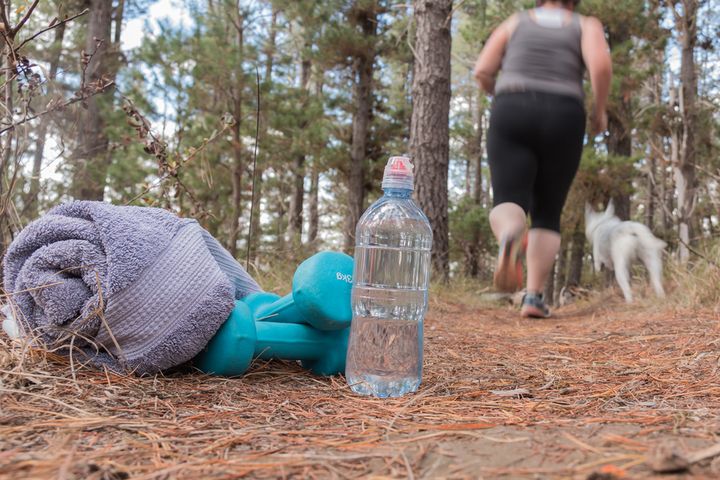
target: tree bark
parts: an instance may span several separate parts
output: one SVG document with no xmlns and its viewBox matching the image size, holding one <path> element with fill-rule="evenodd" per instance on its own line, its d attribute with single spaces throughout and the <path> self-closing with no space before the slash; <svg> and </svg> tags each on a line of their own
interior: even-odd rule
<svg viewBox="0 0 720 480">
<path fill-rule="evenodd" d="M 309 195 L 309 200 L 308 239 L 308 243 L 313 244 L 316 242 L 319 230 L 319 189 L 320 172 L 319 157 L 315 155 L 312 162 L 311 173 L 311 181 Z M 317 77 L 315 88 L 315 92 L 316 98 L 323 99 L 324 77 L 324 73 L 319 71 Z"/>
<path fill-rule="evenodd" d="M 607 146 L 609 154 L 616 156 L 630 157 L 632 153 L 632 136 L 633 122 L 631 104 L 632 87 L 628 79 L 621 79 L 620 96 L 617 107 L 608 111 L 608 129 Z M 613 172 L 617 179 L 615 188 L 610 197 L 615 207 L 615 214 L 622 220 L 630 220 L 630 192 L 625 190 L 626 185 L 630 184 L 631 178 L 626 176 L 630 173 L 622 166 L 616 166 Z M 616 45 L 620 45 L 630 40 L 630 32 L 624 23 L 614 31 L 609 31 L 608 42 L 611 48 Z"/>
<path fill-rule="evenodd" d="M 228 250 L 234 258 L 237 254 L 240 231 L 240 218 L 242 214 L 242 182 L 245 165 L 244 158 L 244 149 L 241 134 L 243 107 L 243 100 L 244 80 L 242 71 L 237 71 L 236 75 L 235 84 L 231 87 L 233 116 L 235 122 L 232 128 L 232 150 L 233 154 L 232 175 L 232 203 L 230 229 L 228 244 Z M 236 39 L 240 65 L 244 55 L 244 18 L 238 3 L 231 13 L 236 32 Z"/>
<path fill-rule="evenodd" d="M 632 153 L 631 132 L 632 128 L 630 124 L 632 121 L 629 103 L 622 99 L 620 110 L 616 114 L 609 117 L 608 126 L 608 152 L 613 155 L 619 156 L 630 157 Z M 618 166 L 614 169 L 615 175 L 620 174 L 616 184 L 617 188 L 610 194 L 615 207 L 615 214 L 622 220 L 630 220 L 630 193 L 624 189 L 631 182 L 631 178 L 626 176 L 626 169 L 622 166 Z"/>
<path fill-rule="evenodd" d="M 40 120 L 37 133 L 37 141 L 33 161 L 32 173 L 29 190 L 25 204 L 25 214 L 30 218 L 35 218 L 38 214 L 40 187 L 40 179 L 47 134 L 50 122 L 50 115 L 45 115 Z M 66 24 L 62 22 L 55 30 L 55 35 L 53 44 L 51 48 L 49 76 L 49 81 L 53 82 L 56 77 L 62 50 L 62 45 L 66 28 Z"/>
<path fill-rule="evenodd" d="M 114 22 L 115 22 L 114 39 L 114 44 L 119 46 L 121 43 L 122 27 L 122 23 L 124 14 L 125 0 L 118 0 L 118 3 L 115 9 Z"/>
<path fill-rule="evenodd" d="M 696 102 L 698 82 L 694 56 L 697 39 L 697 16 L 699 5 L 698 0 L 682 0 L 683 12 L 682 17 L 673 9 L 681 39 L 681 68 L 680 79 L 681 83 L 680 106 L 680 111 L 682 118 L 682 133 L 678 160 L 674 169 L 677 192 L 678 211 L 677 220 L 680 243 L 679 248 L 679 261 L 686 264 L 689 259 L 689 247 L 692 236 L 691 226 L 696 197 L 696 150 L 695 131 L 697 127 L 697 107 Z"/>
<path fill-rule="evenodd" d="M 374 64 L 376 55 L 374 38 L 377 34 L 377 18 L 374 6 L 370 6 L 367 10 L 358 13 L 360 26 L 364 37 L 371 38 L 368 49 L 362 52 L 353 61 L 354 97 L 355 106 L 352 124 L 352 138 L 350 151 L 351 161 L 348 178 L 348 208 L 345 221 L 344 238 L 344 248 L 346 252 L 352 251 L 355 241 L 355 229 L 358 221 L 364 210 L 365 196 L 365 165 L 367 154 L 367 139 L 369 131 L 372 106 Z"/>
<path fill-rule="evenodd" d="M 11 190 L 5 191 L 6 179 L 8 175 L 12 156 L 12 147 L 16 133 L 15 128 L 5 133 L 5 138 L 0 138 L 0 256 L 4 257 L 6 249 L 12 239 L 8 205 L 12 194 Z M 9 125 L 13 123 L 13 90 L 15 83 L 10 73 L 16 69 L 13 52 L 14 44 L 14 34 L 9 23 L 1 22 L 0 26 L 3 30 L 5 40 L 0 43 L 3 59 L 0 63 L 5 69 L 5 88 L 1 91 L 4 117 L 2 123 Z M 5 9 L 5 2 L 0 2 L 0 8 Z M 3 272 L 0 270 L 0 282 L 3 278 Z M 3 12 L 3 19 L 7 18 L 7 12 Z M 10 5 L 7 6 L 10 11 Z"/>
<path fill-rule="evenodd" d="M 474 89 L 469 102 L 472 109 L 472 122 L 476 125 L 475 136 L 470 141 L 467 170 L 466 187 L 468 196 L 472 194 L 472 201 L 475 206 L 482 207 L 484 202 L 484 193 L 482 183 L 483 176 L 482 165 L 483 153 L 484 119 L 485 110 L 481 93 L 478 89 Z M 466 275 L 477 279 L 480 275 L 480 232 L 476 231 L 472 240 L 472 244 L 465 248 L 465 255 Z M 484 30 L 486 26 L 486 18 L 487 2 L 483 1 L 480 7 L 481 15 L 481 29 Z M 470 172 L 474 172 L 472 178 Z"/>
<path fill-rule="evenodd" d="M 469 184 L 471 176 L 470 170 L 474 170 L 474 176 L 472 178 L 472 204 L 478 207 L 483 207 L 482 172 L 482 163 L 483 151 L 482 147 L 484 128 L 484 110 L 481 99 L 478 91 L 477 100 L 477 104 L 474 109 L 473 120 L 477 126 L 475 136 L 470 146 L 468 165 L 467 183 Z M 471 278 L 478 278 L 480 274 L 480 230 L 474 232 L 473 237 L 469 245 L 464 248 L 465 264 L 465 273 Z M 470 163 L 474 163 L 474 169 L 469 168 Z"/>
<path fill-rule="evenodd" d="M 476 107 L 478 117 L 476 135 L 474 141 L 475 151 L 473 157 L 475 161 L 475 173 L 473 185 L 473 200 L 476 205 L 481 206 L 483 205 L 484 195 L 482 183 L 483 178 L 482 163 L 483 156 L 484 116 L 484 106 L 480 98 L 478 98 L 478 103 Z"/>
<path fill-rule="evenodd" d="M 309 195 L 309 209 L 308 236 L 308 243 L 311 244 L 315 243 L 317 239 L 319 228 L 319 168 L 316 161 L 313 161 L 311 169 L 311 181 Z"/>
<path fill-rule="evenodd" d="M 563 288 L 567 286 L 566 282 L 567 274 L 567 264 L 568 250 L 566 244 L 568 242 L 562 242 L 558 257 L 555 263 L 554 288 L 552 301 L 554 305 L 559 305 L 560 301 L 560 294 Z"/>
<path fill-rule="evenodd" d="M 581 282 L 586 237 L 579 223 L 572 234 L 572 243 L 570 255 L 569 269 L 566 284 L 568 286 L 579 286 Z"/>
<path fill-rule="evenodd" d="M 70 194 L 76 199 L 95 200 L 103 200 L 110 157 L 108 153 L 109 141 L 106 131 L 105 111 L 112 100 L 112 95 L 95 96 L 86 100 L 87 108 L 81 115 L 78 125 L 78 145 L 73 158 L 74 168 Z M 112 1 L 104 0 L 90 0 L 90 14 L 85 43 L 85 54 L 94 53 L 87 66 L 85 77 L 86 84 L 91 84 L 103 78 L 114 80 L 119 67 L 116 49 L 120 46 L 112 43 L 111 32 L 113 17 Z M 99 46 L 96 39 L 103 40 Z"/>
<path fill-rule="evenodd" d="M 477 124 L 476 135 L 473 143 L 475 150 L 474 158 L 475 162 L 475 174 L 473 188 L 473 199 L 475 204 L 482 207 L 484 203 L 484 193 L 482 184 L 483 178 L 482 162 L 483 158 L 483 145 L 485 114 L 485 106 L 483 101 L 483 97 L 479 89 L 475 89 L 475 95 L 477 102 L 473 113 L 474 121 Z M 481 29 L 485 30 L 487 22 L 487 0 L 483 0 L 480 7 Z"/>
<path fill-rule="evenodd" d="M 667 172 L 667 163 L 666 158 L 663 158 L 660 170 L 660 193 L 659 191 L 661 210 L 661 218 L 663 237 L 667 239 L 670 235 L 672 226 L 670 215 L 673 209 L 673 203 L 672 186 L 670 185 L 671 179 Z"/>
<path fill-rule="evenodd" d="M 262 227 L 260 219 L 261 215 L 261 204 L 263 185 L 263 179 L 265 168 L 265 156 L 261 149 L 259 149 L 260 153 L 255 167 L 257 171 L 253 172 L 255 185 L 255 191 L 253 192 L 254 202 L 251 206 L 251 228 L 249 262 L 253 262 L 257 256 L 262 232 Z M 272 90 L 272 79 L 276 46 L 277 24 L 278 9 L 273 5 L 268 38 L 265 49 L 266 56 L 263 83 L 261 90 L 263 94 L 269 94 Z M 261 103 L 260 134 L 258 140 L 261 144 L 266 139 L 269 128 L 268 117 L 268 113 Z"/>
<path fill-rule="evenodd" d="M 557 263 L 557 259 L 553 264 L 550 270 L 550 273 L 546 281 L 543 292 L 543 296 L 547 303 L 554 305 L 555 289 L 555 282 Z"/>
<path fill-rule="evenodd" d="M 291 170 L 293 179 L 288 223 L 288 239 L 291 244 L 298 245 L 301 243 L 301 239 L 303 220 L 304 194 L 305 166 L 305 150 L 295 152 Z M 300 108 L 302 112 L 306 109 L 309 98 L 309 94 L 308 90 L 312 64 L 310 59 L 305 57 L 308 45 L 304 45 L 300 67 L 300 87 L 303 92 L 302 94 Z M 300 124 L 300 131 L 304 130 L 307 126 L 307 121 L 303 120 Z"/>
<path fill-rule="evenodd" d="M 305 159 L 304 153 L 297 153 L 293 159 L 293 163 L 291 168 L 292 178 L 287 230 L 289 244 L 298 245 L 301 243 L 301 238 L 303 219 L 304 195 Z"/>
<path fill-rule="evenodd" d="M 646 207 L 645 224 L 652 230 L 654 225 L 655 215 L 655 185 L 656 181 L 655 179 L 657 167 L 656 169 L 657 160 L 654 153 L 651 153 L 648 159 L 647 174 L 647 194 Z"/>
<path fill-rule="evenodd" d="M 410 138 L 411 150 L 416 166 L 415 184 L 418 203 L 430 220 L 434 236 L 432 260 L 435 273 L 445 282 L 449 277 L 448 195 L 449 137 L 449 107 L 451 90 L 450 85 L 451 33 L 450 26 L 453 0 L 415 0 L 413 4 L 416 27 L 416 37 L 414 49 L 413 107 Z"/>
</svg>

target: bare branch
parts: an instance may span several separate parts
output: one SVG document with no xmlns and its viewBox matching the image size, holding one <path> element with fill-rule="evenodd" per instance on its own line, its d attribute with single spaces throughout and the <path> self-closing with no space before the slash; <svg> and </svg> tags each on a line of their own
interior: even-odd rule
<svg viewBox="0 0 720 480">
<path fill-rule="evenodd" d="M 34 0 L 34 1 L 18 24 L 13 28 L 12 33 L 13 36 L 19 32 L 30 17 L 37 6 L 40 0 Z"/>
<path fill-rule="evenodd" d="M 168 186 L 174 188 L 176 198 L 183 193 L 188 195 L 193 205 L 191 212 L 193 216 L 205 218 L 211 215 L 200 202 L 199 202 L 191 189 L 183 183 L 180 177 L 182 168 L 216 139 L 221 137 L 224 132 L 234 125 L 235 120 L 231 117 L 223 116 L 221 129 L 217 131 L 208 138 L 204 139 L 199 147 L 191 148 L 188 156 L 183 158 L 177 153 L 169 156 L 166 142 L 153 133 L 151 122 L 145 118 L 130 99 L 118 91 L 123 101 L 122 109 L 127 114 L 127 122 L 137 133 L 137 138 L 143 142 L 145 152 L 155 157 L 158 165 L 158 179 L 153 183 L 146 186 L 140 193 L 125 203 L 130 204 L 146 195 L 153 189 L 160 187 L 160 198 L 167 201 Z"/>
<path fill-rule="evenodd" d="M 113 81 L 108 81 L 105 83 L 99 84 L 92 90 L 86 89 L 85 93 L 76 92 L 76 96 L 64 102 L 52 104 L 51 106 L 44 110 L 31 116 L 27 117 L 4 128 L 0 129 L 0 134 L 13 130 L 20 126 L 44 115 L 63 109 L 76 103 L 84 101 L 91 97 L 104 92 L 106 90 L 116 83 Z"/>
<path fill-rule="evenodd" d="M 2 29 L 3 36 L 8 33 L 12 32 L 12 28 L 7 17 L 6 12 L 6 4 L 5 0 L 0 0 L 0 21 L 3 23 L 0 26 Z"/>
<path fill-rule="evenodd" d="M 23 41 L 16 49 L 16 51 L 20 50 L 22 47 L 42 34 L 59 26 L 59 25 L 67 23 L 75 19 L 88 13 L 90 9 L 86 9 L 81 12 L 72 16 L 52 24 L 46 28 L 42 29 Z"/>
</svg>

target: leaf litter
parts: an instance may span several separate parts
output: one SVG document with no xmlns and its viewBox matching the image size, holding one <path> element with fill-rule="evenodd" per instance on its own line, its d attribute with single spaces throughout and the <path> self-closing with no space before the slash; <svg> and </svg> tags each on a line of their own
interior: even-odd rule
<svg viewBox="0 0 720 480">
<path fill-rule="evenodd" d="M 716 450 L 720 433 L 720 316 L 709 309 L 682 309 L 649 303 L 628 306 L 605 298 L 592 303 L 560 308 L 550 320 L 525 321 L 511 308 L 434 301 L 425 324 L 425 358 L 423 384 L 416 394 L 385 400 L 360 397 L 350 391 L 342 377 L 324 378 L 312 376 L 293 362 L 259 361 L 241 378 L 216 378 L 187 369 L 152 377 L 140 378 L 89 369 L 64 357 L 0 339 L 0 478 L 158 479 L 163 478 L 506 478 L 685 478 L 652 471 L 690 472 L 696 478 L 716 478 L 720 473 Z"/>
</svg>

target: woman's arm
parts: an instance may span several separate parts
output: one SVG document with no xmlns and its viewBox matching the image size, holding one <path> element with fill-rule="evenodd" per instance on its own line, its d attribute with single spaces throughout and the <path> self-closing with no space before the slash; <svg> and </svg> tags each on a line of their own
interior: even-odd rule
<svg viewBox="0 0 720 480">
<path fill-rule="evenodd" d="M 474 70 L 474 77 L 482 89 L 489 94 L 494 94 L 495 80 L 501 65 L 505 50 L 507 44 L 517 23 L 516 15 L 513 15 L 495 29 L 487 41 L 477 60 Z"/>
<path fill-rule="evenodd" d="M 581 45 L 583 59 L 588 70 L 594 97 L 594 106 L 591 129 L 591 133 L 598 133 L 607 129 L 607 118 L 606 111 L 612 73 L 612 64 L 608 45 L 606 41 L 602 24 L 596 17 L 584 17 L 582 23 L 582 38 Z"/>
</svg>

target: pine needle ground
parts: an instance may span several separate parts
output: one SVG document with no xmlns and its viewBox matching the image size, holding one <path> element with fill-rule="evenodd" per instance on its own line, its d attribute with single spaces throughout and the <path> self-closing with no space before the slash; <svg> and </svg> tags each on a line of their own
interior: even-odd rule
<svg viewBox="0 0 720 480">
<path fill-rule="evenodd" d="M 219 478 L 569 478 L 576 479 L 656 478 L 645 462 L 655 447 L 671 440 L 681 451 L 693 451 L 718 443 L 720 430 L 720 313 L 711 309 L 681 309 L 649 301 L 628 307 L 614 297 L 598 298 L 557 310 L 553 320 L 522 321 L 514 308 L 441 301 L 435 296 L 426 320 L 424 379 L 418 394 L 388 401 L 354 396 L 341 377 L 323 378 L 310 375 L 291 362 L 259 362 L 241 379 L 214 378 L 187 370 L 152 378 L 125 377 L 89 369 L 57 356 L 18 347 L 2 336 L 0 342 L 0 478 L 116 479 Z M 657 478 L 719 478 L 720 460 L 712 458 L 692 465 L 688 473 Z"/>
</svg>

